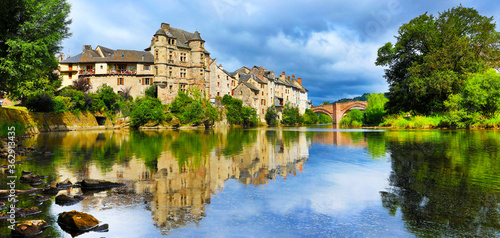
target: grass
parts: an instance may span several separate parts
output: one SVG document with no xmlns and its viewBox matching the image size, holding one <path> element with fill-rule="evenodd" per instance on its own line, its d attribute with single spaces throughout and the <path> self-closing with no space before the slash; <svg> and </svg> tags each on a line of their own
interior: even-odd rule
<svg viewBox="0 0 500 238">
<path fill-rule="evenodd" d="M 380 126 L 384 126 L 397 128 L 412 129 L 429 129 L 436 128 L 440 126 L 443 119 L 443 115 L 421 116 L 407 116 L 403 114 L 398 114 L 396 115 L 391 115 L 384 118 Z"/>
<path fill-rule="evenodd" d="M 26 129 L 24 125 L 20 123 L 16 122 L 10 123 L 0 121 L 0 138 L 5 138 L 9 136 L 9 134 L 7 133 L 14 131 L 16 137 L 19 136 L 23 135 Z M 14 128 L 16 128 L 13 130 L 8 130 L 13 127 Z"/>
<path fill-rule="evenodd" d="M 26 107 L 22 106 L 4 106 L 4 108 L 11 109 L 19 110 L 24 111 L 28 111 Z"/>
</svg>

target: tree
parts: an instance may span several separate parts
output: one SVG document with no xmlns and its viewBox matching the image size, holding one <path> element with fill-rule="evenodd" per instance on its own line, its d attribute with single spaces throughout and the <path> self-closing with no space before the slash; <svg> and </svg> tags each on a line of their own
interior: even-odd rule
<svg viewBox="0 0 500 238">
<path fill-rule="evenodd" d="M 342 118 L 339 124 L 342 127 L 361 127 L 363 124 L 363 112 L 357 109 L 354 109 L 352 110 Z"/>
<path fill-rule="evenodd" d="M 302 118 L 299 111 L 298 107 L 295 107 L 289 102 L 288 101 L 284 107 L 283 112 L 282 124 L 289 125 L 299 124 L 302 123 Z"/>
<path fill-rule="evenodd" d="M 138 97 L 135 101 L 135 105 L 132 109 L 130 113 L 131 122 L 130 126 L 136 128 L 140 126 L 144 125 L 149 122 L 153 122 L 158 123 L 164 120 L 165 117 L 161 103 L 160 99 L 149 97 Z"/>
<path fill-rule="evenodd" d="M 389 85 L 389 100 L 387 107 L 390 113 L 396 113 L 400 111 L 413 111 L 425 114 L 444 111 L 444 102 L 450 94 L 455 94 L 462 91 L 467 73 L 475 73 L 498 64 L 499 49 L 497 45 L 500 39 L 500 34 L 495 30 L 496 26 L 492 17 L 486 17 L 479 15 L 476 9 L 459 6 L 440 13 L 438 17 L 426 13 L 413 19 L 399 28 L 396 44 L 388 43 L 379 49 L 376 65 L 389 67 L 385 70 L 385 77 Z"/>
<path fill-rule="evenodd" d="M 265 116 L 265 119 L 267 123 L 269 126 L 273 126 L 277 125 L 278 121 L 278 114 L 274 105 L 271 105 L 273 106 L 267 108 Z"/>
<path fill-rule="evenodd" d="M 41 95 L 40 92 L 54 93 L 56 88 L 60 86 L 60 81 L 57 74 L 54 73 L 58 66 L 58 62 L 54 56 L 60 49 L 60 44 L 63 39 L 70 36 L 68 25 L 72 22 L 68 19 L 70 9 L 70 5 L 64 0 L 4 0 L 0 9 L 0 91 L 6 91 L 12 99 L 27 99 L 32 94 L 36 94 Z"/>
<path fill-rule="evenodd" d="M 107 109 L 107 110 L 114 111 L 118 109 L 118 102 L 120 99 L 120 95 L 116 94 L 111 86 L 106 85 L 108 84 L 104 84 L 98 88 L 96 92 L 98 96 L 103 102 Z"/>
<path fill-rule="evenodd" d="M 82 77 L 80 77 L 76 80 L 74 80 L 71 87 L 74 89 L 86 93 L 84 92 L 88 92 L 92 87 L 89 82 L 89 81 Z"/>
<path fill-rule="evenodd" d="M 381 123 L 382 119 L 386 112 L 385 108 L 385 104 L 386 104 L 388 100 L 383 93 L 379 93 L 377 94 L 373 93 L 368 95 L 368 104 L 365 112 L 366 114 L 366 123 L 369 125 L 377 125 Z"/>
<path fill-rule="evenodd" d="M 302 116 L 302 120 L 304 124 L 317 124 L 319 122 L 319 118 L 317 114 L 315 113 L 310 109 L 306 109 L 304 114 Z"/>
</svg>

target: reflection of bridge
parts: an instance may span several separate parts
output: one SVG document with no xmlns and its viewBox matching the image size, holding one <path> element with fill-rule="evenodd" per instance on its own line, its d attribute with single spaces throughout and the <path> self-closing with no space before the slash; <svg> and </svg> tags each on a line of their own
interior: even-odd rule
<svg viewBox="0 0 500 238">
<path fill-rule="evenodd" d="M 366 109 L 367 105 L 367 101 L 349 101 L 351 102 L 337 103 L 331 104 L 312 107 L 311 110 L 316 113 L 321 113 L 329 115 L 332 119 L 333 120 L 333 124 L 335 124 L 339 123 L 342 118 L 349 110 L 354 109 L 358 109 L 362 110 Z"/>
</svg>

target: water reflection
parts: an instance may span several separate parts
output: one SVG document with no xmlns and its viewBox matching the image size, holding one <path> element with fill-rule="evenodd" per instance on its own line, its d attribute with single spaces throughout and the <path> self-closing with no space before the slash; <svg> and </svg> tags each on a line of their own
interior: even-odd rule
<svg viewBox="0 0 500 238">
<path fill-rule="evenodd" d="M 252 234 L 275 235 L 364 237 L 369 236 L 423 236 L 498 236 L 500 229 L 500 156 L 500 133 L 496 131 L 396 131 L 342 130 L 329 128 L 293 128 L 281 129 L 187 131 L 96 131 L 41 134 L 26 141 L 26 145 L 33 145 L 45 148 L 42 153 L 30 156 L 16 173 L 20 175 L 20 170 L 30 170 L 37 174 L 48 175 L 47 182 L 52 184 L 69 178 L 73 183 L 87 178 L 100 179 L 128 184 L 108 191 L 84 193 L 87 198 L 79 204 L 68 207 L 60 207 L 50 202 L 40 205 L 31 198 L 24 198 L 17 207 L 39 206 L 44 215 L 36 217 L 48 220 L 53 226 L 43 234 L 56 237 L 67 236 L 55 223 L 58 213 L 74 209 L 94 214 L 99 220 L 110 224 L 110 235 L 123 237 L 136 230 L 140 238 L 185 233 L 197 236 L 202 232 L 212 231 L 211 226 L 229 221 L 236 223 L 238 227 L 224 226 L 227 236 L 244 229 Z M 79 194 L 82 190 L 74 188 L 60 193 Z M 29 185 L 17 183 L 18 189 L 27 189 Z M 8 234 L 4 221 L 1 233 Z"/>
</svg>

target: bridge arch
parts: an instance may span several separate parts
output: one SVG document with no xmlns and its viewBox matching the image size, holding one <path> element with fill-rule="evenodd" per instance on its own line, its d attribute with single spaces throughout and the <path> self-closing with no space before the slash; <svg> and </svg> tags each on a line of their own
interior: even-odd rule
<svg viewBox="0 0 500 238">
<path fill-rule="evenodd" d="M 368 103 L 365 101 L 349 101 L 351 102 L 338 103 L 316 106 L 317 107 L 312 107 L 311 110 L 316 113 L 323 113 L 329 115 L 333 120 L 333 124 L 338 124 L 342 118 L 347 112 L 353 108 L 359 108 L 366 109 Z"/>
</svg>

